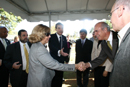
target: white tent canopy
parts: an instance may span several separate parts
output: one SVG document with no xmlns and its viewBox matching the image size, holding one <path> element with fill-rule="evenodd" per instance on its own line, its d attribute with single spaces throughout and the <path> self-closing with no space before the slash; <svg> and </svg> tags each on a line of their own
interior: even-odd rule
<svg viewBox="0 0 130 87">
<path fill-rule="evenodd" d="M 20 16 L 24 19 L 26 19 L 31 22 L 46 21 L 52 21 L 63 20 L 61 21 L 68 20 L 75 20 L 92 19 L 97 19 L 99 20 L 104 19 L 108 19 L 108 16 L 110 12 L 110 10 L 115 1 L 116 0 L 0 0 L 0 7 L 7 11 L 7 12 L 11 12 L 18 16 Z"/>
</svg>

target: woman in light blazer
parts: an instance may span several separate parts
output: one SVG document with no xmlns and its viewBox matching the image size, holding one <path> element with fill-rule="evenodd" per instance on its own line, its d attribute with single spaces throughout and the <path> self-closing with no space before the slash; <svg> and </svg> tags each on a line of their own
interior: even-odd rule
<svg viewBox="0 0 130 87">
<path fill-rule="evenodd" d="M 81 70 L 81 71 L 85 70 L 85 65 L 83 65 L 84 63 L 82 62 L 78 64 L 62 64 L 57 61 L 51 57 L 49 53 L 45 47 L 44 45 L 47 43 L 48 43 L 50 36 L 50 28 L 44 25 L 40 24 L 35 27 L 34 28 L 31 35 L 30 34 L 29 40 L 32 44 L 33 43 L 30 50 L 29 57 L 29 71 L 28 78 L 27 87 L 51 87 L 51 82 L 55 74 L 56 73 L 52 70 L 55 69 L 53 70 L 68 71 L 73 71 L 76 69 L 74 68 Z"/>
</svg>

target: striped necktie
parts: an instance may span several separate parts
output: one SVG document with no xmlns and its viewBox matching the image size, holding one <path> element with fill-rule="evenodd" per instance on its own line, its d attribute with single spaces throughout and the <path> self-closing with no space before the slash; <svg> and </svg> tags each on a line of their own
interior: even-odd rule
<svg viewBox="0 0 130 87">
<path fill-rule="evenodd" d="M 28 52 L 24 43 L 23 47 L 24 45 L 24 49 L 26 60 L 26 73 L 30 72 L 29 71 L 29 57 Z"/>
</svg>

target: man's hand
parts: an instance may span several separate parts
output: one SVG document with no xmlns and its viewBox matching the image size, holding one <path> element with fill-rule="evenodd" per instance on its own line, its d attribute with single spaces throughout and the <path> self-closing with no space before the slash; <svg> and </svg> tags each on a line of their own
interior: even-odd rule
<svg viewBox="0 0 130 87">
<path fill-rule="evenodd" d="M 85 71 L 86 69 L 85 63 L 83 62 L 79 62 L 81 63 L 75 64 L 75 68 L 80 71 Z"/>
<path fill-rule="evenodd" d="M 104 71 L 103 74 L 104 77 L 107 77 L 108 73 L 108 71 Z"/>
<path fill-rule="evenodd" d="M 0 67 L 2 64 L 2 60 L 0 58 Z"/>
<path fill-rule="evenodd" d="M 89 68 L 90 67 L 90 63 L 85 63 L 86 68 Z"/>
<path fill-rule="evenodd" d="M 19 69 L 21 65 L 22 64 L 17 64 L 20 62 L 15 62 L 12 67 L 12 68 L 17 69 Z"/>
<path fill-rule="evenodd" d="M 68 53 L 63 52 L 64 48 L 63 47 L 60 51 L 60 54 L 65 57 L 66 56 L 68 56 Z"/>
</svg>

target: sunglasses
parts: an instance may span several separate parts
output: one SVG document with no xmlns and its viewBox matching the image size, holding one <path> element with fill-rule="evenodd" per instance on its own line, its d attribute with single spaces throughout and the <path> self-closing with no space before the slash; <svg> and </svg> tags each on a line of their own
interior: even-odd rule
<svg viewBox="0 0 130 87">
<path fill-rule="evenodd" d="M 50 34 L 51 33 L 46 33 L 44 34 L 48 37 Z"/>
</svg>

